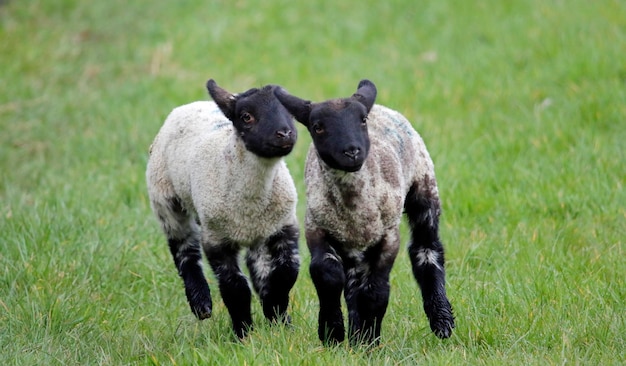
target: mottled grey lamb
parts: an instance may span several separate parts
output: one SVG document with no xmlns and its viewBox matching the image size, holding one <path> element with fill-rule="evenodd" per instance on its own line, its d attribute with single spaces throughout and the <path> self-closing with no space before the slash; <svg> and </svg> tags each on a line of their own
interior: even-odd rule
<svg viewBox="0 0 626 366">
<path fill-rule="evenodd" d="M 209 287 L 202 270 L 202 248 L 217 279 L 224 302 L 230 314 L 234 331 L 239 338 L 244 337 L 252 326 L 250 303 L 251 293 L 247 280 L 239 267 L 238 254 L 243 249 L 247 249 L 246 261 L 255 291 L 259 294 L 264 314 L 268 319 L 289 322 L 287 311 L 290 291 L 294 284 L 299 270 L 299 259 L 297 245 L 299 233 L 295 210 L 297 195 L 293 181 L 283 159 L 292 149 L 296 141 L 297 134 L 292 117 L 276 98 L 273 92 L 277 86 L 250 89 L 242 94 L 231 94 L 209 79 L 207 88 L 215 103 L 206 101 L 196 102 L 176 108 L 170 113 L 151 146 L 146 175 L 151 206 L 164 231 L 178 272 L 183 280 L 187 299 L 193 313 L 200 319 L 211 317 L 212 303 Z"/>
<path fill-rule="evenodd" d="M 355 94 L 351 98 L 332 99 L 318 104 L 295 97 L 280 89 L 275 91 L 278 98 L 297 120 L 305 125 L 310 133 L 313 141 L 306 160 L 305 175 L 307 194 L 307 208 L 305 220 L 306 241 L 311 254 L 310 273 L 319 298 L 319 318 L 318 335 L 324 344 L 343 342 L 345 330 L 340 301 L 343 290 L 348 309 L 349 337 L 352 343 L 379 343 L 381 324 L 387 308 L 390 290 L 389 275 L 400 246 L 399 227 L 403 210 L 407 215 L 412 234 L 409 251 L 414 275 L 421 289 L 424 309 L 433 332 L 440 338 L 449 338 L 454 327 L 452 309 L 445 292 L 444 251 L 438 235 L 440 203 L 433 164 L 422 139 L 405 118 L 397 112 L 374 103 L 377 91 L 374 83 L 362 79 Z"/>
</svg>

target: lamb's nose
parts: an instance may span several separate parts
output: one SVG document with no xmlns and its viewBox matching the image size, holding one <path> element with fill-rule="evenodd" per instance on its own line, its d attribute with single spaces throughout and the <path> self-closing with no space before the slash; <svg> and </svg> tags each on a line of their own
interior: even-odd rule
<svg viewBox="0 0 626 366">
<path fill-rule="evenodd" d="M 360 149 L 356 147 L 351 147 L 349 148 L 343 152 L 344 154 L 345 155 L 351 159 L 356 159 L 358 156 L 360 152 Z"/>
<path fill-rule="evenodd" d="M 284 129 L 286 130 L 280 130 L 276 131 L 276 136 L 281 139 L 290 137 L 292 133 L 292 131 L 288 129 Z"/>
</svg>

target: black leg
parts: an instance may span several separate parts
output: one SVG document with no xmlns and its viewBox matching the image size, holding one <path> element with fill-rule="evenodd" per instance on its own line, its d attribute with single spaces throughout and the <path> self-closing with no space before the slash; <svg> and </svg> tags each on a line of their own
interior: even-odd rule
<svg viewBox="0 0 626 366">
<path fill-rule="evenodd" d="M 353 253 L 345 257 L 344 265 L 350 264 L 350 268 L 346 270 L 347 276 L 345 294 L 349 315 L 349 336 L 352 344 L 358 344 L 375 345 L 379 343 L 382 323 L 388 304 L 390 292 L 389 275 L 398 252 L 399 244 L 399 233 L 397 229 L 389 232 L 381 242 L 362 253 Z"/>
<path fill-rule="evenodd" d="M 169 247 L 177 270 L 184 283 L 186 296 L 192 312 L 199 320 L 210 318 L 212 311 L 212 301 L 207 281 L 203 273 L 201 262 L 202 258 L 200 246 L 200 229 L 194 218 L 189 216 L 177 198 L 169 200 L 164 206 L 154 201 L 153 206 L 168 240 Z"/>
<path fill-rule="evenodd" d="M 452 309 L 446 294 L 445 285 L 444 252 L 443 246 L 439 239 L 438 230 L 440 205 L 437 197 L 424 195 L 420 197 L 413 188 L 407 196 L 405 207 L 412 233 L 412 239 L 408 249 L 414 275 L 421 289 L 425 312 L 429 319 L 431 330 L 440 338 L 448 338 L 452 334 L 452 330 L 455 326 Z"/>
<path fill-rule="evenodd" d="M 315 286 L 319 301 L 318 332 L 319 339 L 326 345 L 341 343 L 345 337 L 345 331 L 341 306 L 341 295 L 345 282 L 345 276 L 341 259 L 335 251 L 329 245 L 326 241 L 325 234 L 320 230 L 307 232 L 307 244 L 311 253 L 310 275 Z"/>
<path fill-rule="evenodd" d="M 252 329 L 252 321 L 250 304 L 251 302 L 251 291 L 248 285 L 247 279 L 241 271 L 238 262 L 238 255 L 239 249 L 236 245 L 229 243 L 224 243 L 217 245 L 205 243 L 204 248 L 212 269 L 219 283 L 220 292 L 231 317 L 233 330 L 239 338 L 245 337 L 248 331 Z"/>
<path fill-rule="evenodd" d="M 184 283 L 186 296 L 192 312 L 198 319 L 202 320 L 210 317 L 212 312 L 212 301 L 208 284 L 202 270 L 201 261 L 201 255 L 199 241 L 195 238 L 188 238 L 183 240 L 173 239 L 169 238 L 168 242 L 180 275 Z"/>
<path fill-rule="evenodd" d="M 295 282 L 299 271 L 298 238 L 298 229 L 294 226 L 286 226 L 281 231 L 269 238 L 267 242 L 261 243 L 249 251 L 246 259 L 253 285 L 260 298 L 265 317 L 271 321 L 281 321 L 290 324 L 290 318 L 287 312 L 289 300 L 289 293 Z"/>
</svg>

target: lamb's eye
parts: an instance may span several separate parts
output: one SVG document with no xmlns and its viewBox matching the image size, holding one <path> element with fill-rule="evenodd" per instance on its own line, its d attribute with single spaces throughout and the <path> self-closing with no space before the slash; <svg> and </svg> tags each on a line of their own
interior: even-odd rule
<svg viewBox="0 0 626 366">
<path fill-rule="evenodd" d="M 361 124 L 364 125 L 368 124 L 367 123 L 367 117 L 363 117 L 362 120 Z"/>
<path fill-rule="evenodd" d="M 321 134 L 325 132 L 323 127 L 319 124 L 315 124 L 313 127 L 313 131 L 317 134 Z"/>
<path fill-rule="evenodd" d="M 246 123 L 250 123 L 254 122 L 254 117 L 249 113 L 246 112 L 242 113 L 240 118 Z"/>
</svg>

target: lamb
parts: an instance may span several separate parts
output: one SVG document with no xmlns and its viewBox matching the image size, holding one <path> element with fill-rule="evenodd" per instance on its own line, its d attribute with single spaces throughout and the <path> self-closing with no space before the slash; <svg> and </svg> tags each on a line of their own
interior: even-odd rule
<svg viewBox="0 0 626 366">
<path fill-rule="evenodd" d="M 297 195 L 294 184 L 283 158 L 292 150 L 298 136 L 292 117 L 278 101 L 273 93 L 278 87 L 269 85 L 262 88 L 254 88 L 240 94 L 232 94 L 218 86 L 214 80 L 208 80 L 207 89 L 214 102 L 200 101 L 178 107 L 170 113 L 151 146 L 146 172 L 150 204 L 165 234 L 178 272 L 184 283 L 186 296 L 192 312 L 200 320 L 210 318 L 212 311 L 212 300 L 207 280 L 203 274 L 201 246 L 217 279 L 222 297 L 231 317 L 233 330 L 239 338 L 244 338 L 252 327 L 251 306 L 251 290 L 238 262 L 239 252 L 247 249 L 246 262 L 254 289 L 258 293 L 265 317 L 273 322 L 291 322 L 287 311 L 290 291 L 298 275 L 300 261 L 297 247 L 299 230 L 295 212 Z"/>
<path fill-rule="evenodd" d="M 310 132 L 313 142 L 308 153 L 305 166 L 307 206 L 305 221 L 305 236 L 311 256 L 310 273 L 319 299 L 318 336 L 325 345 L 341 343 L 346 336 L 340 303 L 343 290 L 348 312 L 348 334 L 351 344 L 379 345 L 382 320 L 386 312 L 390 290 L 389 275 L 399 249 L 400 239 L 399 226 L 402 214 L 406 212 L 411 230 L 411 238 L 408 250 L 414 276 L 421 288 L 424 310 L 430 322 L 430 328 L 440 338 L 449 338 L 455 325 L 451 306 L 445 291 L 444 250 L 438 235 L 440 204 L 433 163 L 422 139 L 405 118 L 399 113 L 380 105 L 374 105 L 377 92 L 375 85 L 370 80 L 361 80 L 355 94 L 350 97 L 316 103 L 298 98 L 280 89 L 275 90 L 276 97 Z"/>
</svg>

